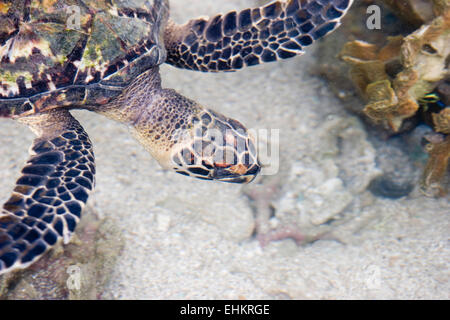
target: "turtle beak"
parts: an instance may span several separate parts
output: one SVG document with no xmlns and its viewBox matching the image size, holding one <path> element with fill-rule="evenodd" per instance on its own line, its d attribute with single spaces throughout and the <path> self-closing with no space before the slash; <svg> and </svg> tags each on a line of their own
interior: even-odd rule
<svg viewBox="0 0 450 320">
<path fill-rule="evenodd" d="M 249 167 L 244 165 L 231 166 L 226 168 L 220 168 L 222 167 L 215 168 L 211 176 L 212 179 L 224 182 L 245 184 L 253 181 L 260 171 L 261 167 L 259 163 L 255 163 Z"/>
</svg>

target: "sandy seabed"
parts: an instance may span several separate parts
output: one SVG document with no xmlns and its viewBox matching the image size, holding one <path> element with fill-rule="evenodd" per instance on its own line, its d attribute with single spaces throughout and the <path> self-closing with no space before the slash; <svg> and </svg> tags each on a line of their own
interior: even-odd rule
<svg viewBox="0 0 450 320">
<path fill-rule="evenodd" d="M 345 111 L 324 80 L 309 73 L 319 54 L 314 45 L 305 55 L 285 61 L 252 67 L 235 73 L 206 74 L 177 69 L 166 65 L 161 67 L 163 84 L 254 129 L 280 129 L 280 154 L 279 171 L 276 176 L 259 178 L 254 184 L 273 181 L 281 191 L 272 199 L 275 215 L 269 220 L 273 227 L 291 219 L 309 231 L 331 219 L 347 221 L 334 239 L 323 239 L 300 247 L 291 239 L 270 242 L 264 248 L 252 236 L 255 226 L 255 207 L 239 185 L 200 181 L 162 170 L 155 160 L 131 137 L 124 126 L 87 111 L 73 112 L 88 132 L 94 144 L 97 164 L 96 189 L 88 204 L 88 214 L 94 212 L 103 218 L 111 220 L 120 231 L 125 245 L 103 297 L 117 299 L 359 299 L 413 298 L 450 299 L 449 198 L 433 199 L 424 197 L 416 190 L 406 197 L 395 200 L 375 197 L 366 190 L 368 182 L 379 173 L 375 160 L 375 152 L 366 138 L 366 133 L 360 120 Z M 33 139 L 32 133 L 21 124 L 1 118 L 0 153 L 1 200 L 7 199 Z M 200 15 L 207 15 L 256 5 L 256 1 L 222 1 L 200 0 L 171 0 L 171 15 L 178 23 Z"/>
</svg>

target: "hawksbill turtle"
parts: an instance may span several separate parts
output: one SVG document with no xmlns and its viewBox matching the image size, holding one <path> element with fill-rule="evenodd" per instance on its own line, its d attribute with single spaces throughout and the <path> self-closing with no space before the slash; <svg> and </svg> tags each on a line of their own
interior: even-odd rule
<svg viewBox="0 0 450 320">
<path fill-rule="evenodd" d="M 70 113 L 71 109 L 87 109 L 128 125 L 136 138 L 164 168 L 173 169 L 178 173 L 203 179 L 240 183 L 250 182 L 260 170 L 253 138 L 241 123 L 200 105 L 171 89 L 162 88 L 158 65 L 168 63 L 178 68 L 208 72 L 233 71 L 249 66 L 289 58 L 303 53 L 305 47 L 337 28 L 353 0 L 301 0 L 275 1 L 264 6 L 220 14 L 210 18 L 195 18 L 180 26 L 169 19 L 169 0 L 0 0 L 0 117 L 11 118 L 27 125 L 37 136 L 30 149 L 31 156 L 22 170 L 12 194 L 0 213 L 0 274 L 29 266 L 57 243 L 69 241 L 81 217 L 83 208 L 94 186 L 95 164 L 92 144 L 82 126 Z"/>
</svg>

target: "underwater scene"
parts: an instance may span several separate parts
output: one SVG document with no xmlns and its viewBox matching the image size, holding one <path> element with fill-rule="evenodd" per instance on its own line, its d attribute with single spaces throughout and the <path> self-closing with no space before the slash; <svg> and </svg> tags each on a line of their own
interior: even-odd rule
<svg viewBox="0 0 450 320">
<path fill-rule="evenodd" d="M 0 0 L 0 199 L 4 205 L 0 215 L 0 299 L 183 299 L 283 300 L 320 299 L 450 299 L 450 68 L 450 0 L 189 0 L 139 0 L 101 1 L 52 0 L 18 1 Z"/>
</svg>

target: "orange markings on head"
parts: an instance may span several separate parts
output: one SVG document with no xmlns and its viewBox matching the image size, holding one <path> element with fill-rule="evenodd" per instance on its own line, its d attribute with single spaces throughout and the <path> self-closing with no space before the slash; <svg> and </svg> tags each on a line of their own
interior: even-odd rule
<svg viewBox="0 0 450 320">
<path fill-rule="evenodd" d="M 222 168 L 226 168 L 230 166 L 229 164 L 225 163 L 216 163 L 215 161 L 214 166 L 217 167 Z"/>
<path fill-rule="evenodd" d="M 229 169 L 230 172 L 240 175 L 242 175 L 246 173 L 248 169 L 247 166 L 246 166 L 242 164 L 236 164 L 238 165 L 231 166 Z"/>
</svg>

